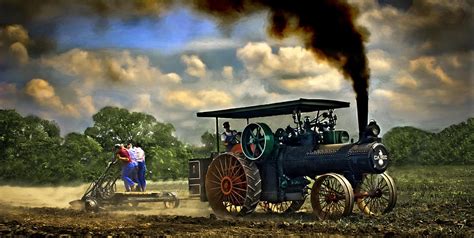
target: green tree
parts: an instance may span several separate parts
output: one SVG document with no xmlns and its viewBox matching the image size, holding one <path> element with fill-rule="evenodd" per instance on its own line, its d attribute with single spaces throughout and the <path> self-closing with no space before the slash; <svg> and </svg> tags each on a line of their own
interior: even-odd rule
<svg viewBox="0 0 474 238">
<path fill-rule="evenodd" d="M 201 146 L 194 146 L 193 145 L 192 150 L 194 157 L 198 157 L 202 158 L 209 157 L 212 153 L 217 151 L 216 142 L 216 137 L 215 133 L 210 133 L 208 130 L 201 135 Z M 222 142 L 219 137 L 219 148 L 221 152 L 225 150 L 225 146 L 223 142 Z"/>
<path fill-rule="evenodd" d="M 439 164 L 474 164 L 474 118 L 470 118 L 466 121 L 459 124 L 450 126 L 438 133 L 432 133 L 411 127 L 401 127 L 393 128 L 384 135 L 384 143 L 389 149 L 393 163 L 398 164 L 430 164 L 434 165 Z"/>
<path fill-rule="evenodd" d="M 62 157 L 61 159 L 62 163 L 57 169 L 62 172 L 63 181 L 73 181 L 78 180 L 87 181 L 91 181 L 101 173 L 111 159 L 113 153 L 105 153 L 101 145 L 89 136 L 77 133 L 70 133 L 65 136 L 64 144 L 62 144 L 60 153 Z"/>
<path fill-rule="evenodd" d="M 1 135 L 2 156 L 3 164 L 0 169 L 0 177 L 2 180 L 34 183 L 49 183 L 57 181 L 56 172 L 52 167 L 58 162 L 57 152 L 63 139 L 59 135 L 59 127 L 53 122 L 45 120 L 35 116 L 31 116 L 23 117 L 13 110 L 2 110 L 0 113 L 0 121 L 2 122 Z"/>
<path fill-rule="evenodd" d="M 97 114 L 93 115 L 94 125 L 85 130 L 85 134 L 97 141 L 106 151 L 113 147 L 114 144 L 130 141 L 141 144 L 146 154 L 146 159 L 147 167 L 152 179 L 165 179 L 181 177 L 185 177 L 187 173 L 187 162 L 191 157 L 190 150 L 174 136 L 175 132 L 175 128 L 172 124 L 159 122 L 152 116 L 144 113 L 136 112 L 130 112 L 126 109 L 113 107 L 103 107 Z"/>
</svg>

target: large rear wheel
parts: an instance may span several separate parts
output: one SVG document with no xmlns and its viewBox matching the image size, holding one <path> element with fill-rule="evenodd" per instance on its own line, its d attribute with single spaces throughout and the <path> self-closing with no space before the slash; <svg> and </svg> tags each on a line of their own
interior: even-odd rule
<svg viewBox="0 0 474 238">
<path fill-rule="evenodd" d="M 354 203 L 354 196 L 352 187 L 348 180 L 341 175 L 333 173 L 328 173 L 317 178 L 313 185 L 311 195 L 311 201 L 313 209 L 313 213 L 320 219 L 337 219 L 349 215 L 352 211 Z"/>
<path fill-rule="evenodd" d="M 219 216 L 232 216 L 249 214 L 254 211 L 259 201 L 261 193 L 261 181 L 259 171 L 255 163 L 247 160 L 231 153 L 226 153 L 216 156 L 209 166 L 206 176 L 206 191 L 210 205 L 214 212 Z"/>
</svg>

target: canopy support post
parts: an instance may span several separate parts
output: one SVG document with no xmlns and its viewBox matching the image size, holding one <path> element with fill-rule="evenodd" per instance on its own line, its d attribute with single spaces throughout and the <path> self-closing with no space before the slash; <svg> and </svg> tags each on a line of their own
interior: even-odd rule
<svg viewBox="0 0 474 238">
<path fill-rule="evenodd" d="M 219 149 L 220 139 L 219 132 L 218 117 L 215 117 L 216 121 L 215 126 L 216 126 L 215 130 L 216 132 L 216 143 L 217 153 L 220 153 Z"/>
</svg>

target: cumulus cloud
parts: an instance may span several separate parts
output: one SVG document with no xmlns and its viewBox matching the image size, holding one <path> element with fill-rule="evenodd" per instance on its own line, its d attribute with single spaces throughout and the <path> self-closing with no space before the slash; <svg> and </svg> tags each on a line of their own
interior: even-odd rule
<svg viewBox="0 0 474 238">
<path fill-rule="evenodd" d="M 179 106 L 184 107 L 188 109 L 201 110 L 206 108 L 230 106 L 232 103 L 232 97 L 227 94 L 226 92 L 213 89 L 209 90 L 202 90 L 198 91 L 188 90 L 179 90 L 168 92 L 166 96 L 166 103 L 175 106 Z"/>
<path fill-rule="evenodd" d="M 242 60 L 248 72 L 257 73 L 261 75 L 268 75 L 272 74 L 275 69 L 279 66 L 279 62 L 277 56 L 272 53 L 272 49 L 268 44 L 264 42 L 260 42 L 256 43 L 250 42 L 245 45 L 244 47 L 237 50 L 237 57 Z"/>
<path fill-rule="evenodd" d="M 378 75 L 382 74 L 383 75 L 390 74 L 392 70 L 393 64 L 393 62 L 386 52 L 380 49 L 376 49 L 374 50 L 370 50 L 368 54 L 369 63 L 371 71 L 373 74 Z"/>
<path fill-rule="evenodd" d="M 153 105 L 151 99 L 151 95 L 147 93 L 141 93 L 143 94 L 138 94 L 135 98 L 134 106 L 132 110 L 135 111 L 145 112 L 149 112 Z"/>
<path fill-rule="evenodd" d="M 230 80 L 234 78 L 233 71 L 233 67 L 231 66 L 224 66 L 221 73 L 224 78 L 225 79 Z"/>
<path fill-rule="evenodd" d="M 392 111 L 393 110 L 394 110 L 398 112 L 415 112 L 419 110 L 420 108 L 416 106 L 418 103 L 415 98 L 411 97 L 408 95 L 391 90 L 385 89 L 377 89 L 373 91 L 373 94 L 374 98 L 380 99 L 389 104 Z"/>
<path fill-rule="evenodd" d="M 419 84 L 417 80 L 416 80 L 408 73 L 401 73 L 399 74 L 398 74 L 395 80 L 396 83 L 401 86 L 407 88 L 411 89 L 415 89 L 417 88 Z"/>
<path fill-rule="evenodd" d="M 342 86 L 342 82 L 340 79 L 341 76 L 337 73 L 330 73 L 324 74 L 320 76 L 312 76 L 295 79 L 287 79 L 280 82 L 282 88 L 295 93 L 300 92 L 331 91 L 339 91 Z"/>
<path fill-rule="evenodd" d="M 299 46 L 293 47 L 280 47 L 276 53 L 273 53 L 272 49 L 268 43 L 262 42 L 251 42 L 242 47 L 237 50 L 237 56 L 243 63 L 249 74 L 259 76 L 265 79 L 267 83 L 271 85 L 271 87 L 276 88 L 285 92 L 298 93 L 303 92 L 308 93 L 322 91 L 339 91 L 343 85 L 342 81 L 343 77 L 337 70 L 322 62 L 320 63 L 316 62 L 311 52 Z"/>
<path fill-rule="evenodd" d="M 9 25 L 2 28 L 0 28 L 0 64 L 11 65 L 23 65 L 27 64 L 29 60 L 29 56 L 27 46 L 30 42 L 28 33 L 24 27 L 20 25 Z M 14 62 L 11 61 L 12 58 Z"/>
<path fill-rule="evenodd" d="M 421 71 L 421 72 L 429 74 L 429 75 L 437 78 L 443 83 L 448 85 L 452 85 L 454 84 L 454 80 L 449 76 L 447 74 L 438 64 L 437 66 L 436 60 L 434 57 L 430 57 L 424 56 L 410 61 L 410 70 L 413 71 Z"/>
<path fill-rule="evenodd" d="M 27 49 L 26 48 L 23 44 L 19 42 L 14 42 L 10 47 L 10 51 L 12 54 L 16 59 L 18 64 L 24 64 L 28 63 L 29 58 Z"/>
<path fill-rule="evenodd" d="M 8 42 L 6 43 L 13 43 L 18 42 L 23 44 L 27 44 L 29 41 L 29 36 L 27 31 L 23 26 L 19 25 L 7 25 L 2 31 L 2 38 Z"/>
<path fill-rule="evenodd" d="M 186 73 L 191 76 L 203 79 L 206 75 L 206 66 L 202 61 L 197 55 L 184 55 L 181 57 L 181 61 L 186 65 Z"/>
<path fill-rule="evenodd" d="M 94 100 L 92 96 L 84 96 L 79 98 L 79 108 L 83 108 L 85 110 L 86 114 L 87 115 L 91 115 L 98 111 L 96 107 L 95 108 Z"/>
<path fill-rule="evenodd" d="M 168 85 L 168 84 L 175 85 L 180 84 L 182 79 L 177 73 L 164 73 L 157 67 L 152 64 L 147 56 L 143 55 L 135 55 L 126 50 L 120 51 L 102 51 L 96 52 L 79 49 L 73 49 L 55 56 L 43 57 L 41 60 L 42 65 L 52 68 L 58 72 L 68 76 L 72 76 L 75 80 L 72 86 L 77 91 L 82 91 L 78 94 L 89 94 L 99 88 L 107 87 L 112 88 L 122 85 L 127 87 L 132 85 L 146 87 L 153 85 L 161 84 Z"/>
<path fill-rule="evenodd" d="M 27 83 L 25 87 L 25 92 L 30 96 L 34 98 L 36 102 L 37 102 L 41 105 L 49 107 L 53 109 L 58 112 L 62 113 L 66 115 L 79 116 L 79 113 L 75 107 L 71 105 L 64 105 L 60 98 L 56 95 L 55 90 L 53 86 L 49 84 L 49 82 L 43 79 L 33 79 Z"/>
</svg>

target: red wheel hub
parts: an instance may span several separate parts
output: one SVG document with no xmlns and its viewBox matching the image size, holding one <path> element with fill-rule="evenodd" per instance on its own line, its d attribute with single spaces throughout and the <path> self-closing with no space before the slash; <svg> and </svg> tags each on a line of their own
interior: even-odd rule
<svg viewBox="0 0 474 238">
<path fill-rule="evenodd" d="M 232 179 L 228 176 L 224 176 L 221 181 L 221 190 L 224 195 L 230 195 L 232 192 L 233 186 Z"/>
<path fill-rule="evenodd" d="M 331 193 L 327 195 L 326 194 L 325 199 L 326 203 L 337 202 L 338 200 L 337 195 L 335 193 Z"/>
</svg>

